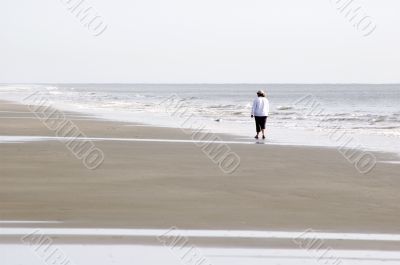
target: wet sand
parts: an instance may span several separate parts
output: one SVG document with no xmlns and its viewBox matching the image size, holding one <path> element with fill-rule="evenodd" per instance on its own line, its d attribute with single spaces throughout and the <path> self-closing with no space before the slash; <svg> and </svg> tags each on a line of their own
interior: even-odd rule
<svg viewBox="0 0 400 265">
<path fill-rule="evenodd" d="M 194 143 L 103 141 L 94 142 L 105 154 L 105 161 L 97 170 L 88 170 L 59 140 L 17 143 L 4 143 L 0 141 L 0 220 L 28 221 L 33 220 L 62 222 L 57 224 L 29 225 L 37 227 L 159 228 L 164 229 L 174 226 L 184 229 L 213 229 L 301 231 L 308 229 L 331 232 L 400 233 L 398 223 L 400 219 L 400 180 L 399 175 L 400 165 L 380 163 L 368 175 L 360 174 L 336 149 L 252 144 L 229 144 L 230 148 L 241 157 L 240 167 L 232 174 L 225 174 Z M 155 139 L 191 139 L 179 129 L 142 126 L 135 124 L 100 120 L 83 114 L 67 113 L 72 121 L 89 137 Z M 0 102 L 0 136 L 55 136 L 26 107 L 6 102 Z M 381 243 L 384 249 L 398 249 L 398 243 Z M 27 226 L 22 224 L 0 224 L 0 227 L 10 227 Z M 236 140 L 233 136 L 220 135 L 223 140 Z M 242 141 L 253 142 L 251 138 Z M 3 237 L 7 242 L 13 239 Z M 259 244 L 250 242 L 245 245 Z M 276 241 L 277 247 L 282 244 Z"/>
</svg>

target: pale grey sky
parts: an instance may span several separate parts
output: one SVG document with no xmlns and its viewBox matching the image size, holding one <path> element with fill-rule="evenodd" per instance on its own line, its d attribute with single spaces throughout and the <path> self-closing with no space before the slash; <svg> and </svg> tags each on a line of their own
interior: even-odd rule
<svg viewBox="0 0 400 265">
<path fill-rule="evenodd" d="M 102 17 L 102 21 L 109 26 L 102 34 L 96 37 L 68 9 L 67 2 L 76 0 L 3 0 L 0 12 L 0 82 L 6 83 L 55 82 L 107 82 L 130 83 L 137 82 L 160 83 L 238 82 L 257 83 L 336 83 L 359 82 L 365 83 L 400 82 L 400 28 L 400 2 L 396 0 L 355 0 L 355 5 L 362 7 L 361 11 L 370 16 L 378 28 L 370 35 L 365 38 L 360 30 L 356 30 L 344 15 L 336 10 L 335 1 L 344 2 L 348 0 L 189 0 L 84 0 L 86 5 L 94 7 Z"/>
</svg>

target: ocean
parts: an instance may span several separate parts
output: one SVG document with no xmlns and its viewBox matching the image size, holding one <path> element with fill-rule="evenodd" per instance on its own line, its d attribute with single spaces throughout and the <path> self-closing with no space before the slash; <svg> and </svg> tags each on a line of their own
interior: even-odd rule
<svg viewBox="0 0 400 265">
<path fill-rule="evenodd" d="M 235 134 L 238 138 L 251 139 L 255 134 L 254 122 L 250 117 L 251 103 L 259 89 L 266 91 L 271 107 L 267 125 L 267 142 L 278 144 L 339 147 L 343 146 L 378 151 L 400 152 L 400 85 L 392 85 L 324 84 L 157 84 L 4 84 L 0 86 L 0 99 L 22 102 L 28 96 L 36 91 L 40 91 L 50 99 L 53 106 L 63 110 L 70 110 L 92 114 L 102 118 L 121 121 L 136 122 L 156 126 L 178 127 L 182 125 L 164 108 L 160 108 L 160 104 L 169 98 L 176 97 L 187 107 L 186 111 L 193 114 L 193 118 L 204 124 L 206 129 L 216 132 Z"/>
</svg>

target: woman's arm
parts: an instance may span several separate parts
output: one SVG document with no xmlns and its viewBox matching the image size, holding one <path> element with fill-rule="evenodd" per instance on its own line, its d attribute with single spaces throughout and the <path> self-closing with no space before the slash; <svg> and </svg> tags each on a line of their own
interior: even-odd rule
<svg viewBox="0 0 400 265">
<path fill-rule="evenodd" d="M 252 119 L 253 118 L 255 111 L 257 107 L 257 102 L 256 98 L 253 102 L 251 114 Z"/>
</svg>

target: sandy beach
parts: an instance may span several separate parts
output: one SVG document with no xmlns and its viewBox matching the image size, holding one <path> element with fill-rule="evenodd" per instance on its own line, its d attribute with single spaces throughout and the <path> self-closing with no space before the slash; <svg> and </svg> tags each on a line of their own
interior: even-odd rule
<svg viewBox="0 0 400 265">
<path fill-rule="evenodd" d="M 184 230 L 305 231 L 309 229 L 325 232 L 352 233 L 400 233 L 398 222 L 400 218 L 399 194 L 400 182 L 398 175 L 400 164 L 379 163 L 369 174 L 360 174 L 336 149 L 286 146 L 277 146 L 269 144 L 228 144 L 241 157 L 240 167 L 232 174 L 225 174 L 195 144 L 188 142 L 151 141 L 151 139 L 190 140 L 190 136 L 179 129 L 154 127 L 96 119 L 87 115 L 67 112 L 67 116 L 89 137 L 106 138 L 120 138 L 120 140 L 95 140 L 94 144 L 104 152 L 105 160 L 97 170 L 89 170 L 57 139 L 44 141 L 4 142 L 0 139 L 0 217 L 2 229 L 33 228 L 57 228 L 166 229 L 174 227 Z M 46 128 L 26 106 L 4 101 L 0 104 L 0 126 L 1 136 L 41 136 L 54 137 L 54 133 Z M 292 240 L 275 238 L 256 239 L 246 238 L 206 238 L 192 238 L 193 243 L 203 246 L 241 247 L 296 248 Z M 55 242 L 69 244 L 102 243 L 155 245 L 159 243 L 154 236 L 55 236 Z M 400 250 L 400 241 L 346 241 L 329 238 L 330 246 L 342 249 Z M 0 234 L 0 243 L 17 244 L 20 237 Z M 379 160 L 391 160 L 393 155 L 387 154 L 376 154 Z M 238 141 L 234 136 L 219 135 L 225 141 Z M 146 141 L 126 141 L 122 139 L 149 139 Z M 255 143 L 250 139 L 240 141 Z"/>
<path fill-rule="evenodd" d="M 101 0 L 23 1 L 4 0 L 1 10 L 0 91 L 0 265 L 358 265 L 400 265 L 400 74 L 399 34 L 398 33 L 400 1 L 261 1 L 107 1 Z"/>
</svg>

